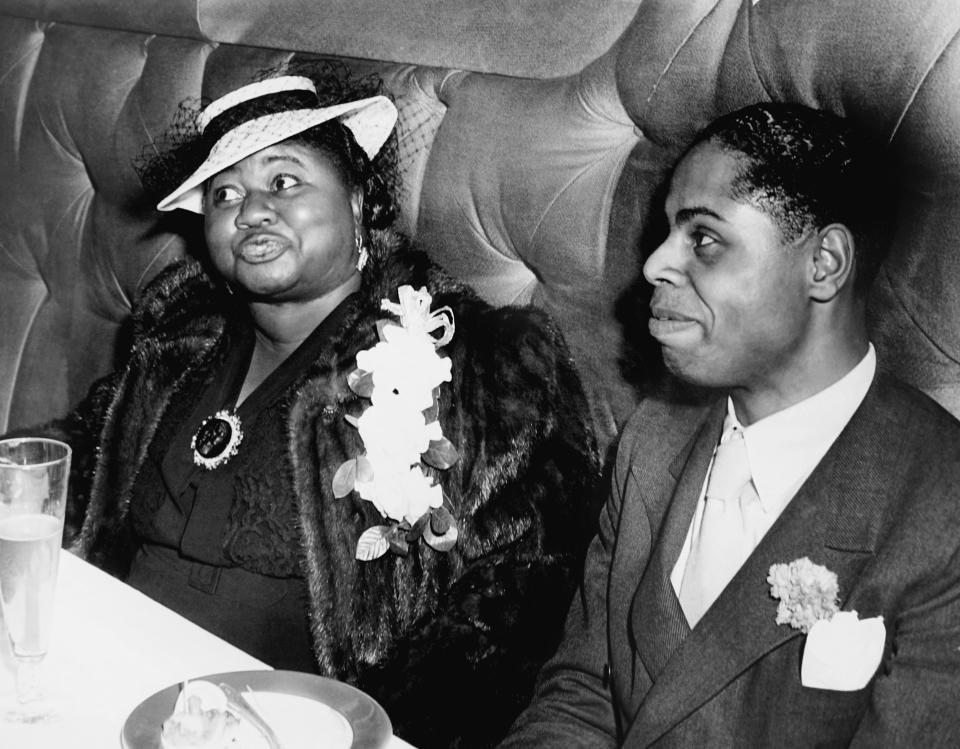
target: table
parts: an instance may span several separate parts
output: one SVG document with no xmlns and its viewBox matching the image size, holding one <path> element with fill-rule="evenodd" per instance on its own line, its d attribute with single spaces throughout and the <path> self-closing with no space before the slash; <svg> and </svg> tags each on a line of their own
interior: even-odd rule
<svg viewBox="0 0 960 749">
<path fill-rule="evenodd" d="M 24 726 L 0 722 L 0 746 L 4 749 L 119 749 L 121 728 L 128 714 L 143 700 L 168 685 L 212 673 L 240 670 L 266 670 L 270 667 L 64 550 L 60 559 L 52 639 L 45 667 L 46 690 L 58 703 L 58 719 L 52 723 Z M 13 693 L 13 665 L 5 632 L 0 647 L 0 697 Z M 387 749 L 413 749 L 406 742 L 394 736 Z"/>
</svg>

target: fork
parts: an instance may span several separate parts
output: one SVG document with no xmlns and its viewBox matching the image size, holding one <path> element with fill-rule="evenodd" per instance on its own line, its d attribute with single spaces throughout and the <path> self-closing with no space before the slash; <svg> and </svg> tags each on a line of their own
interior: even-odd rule
<svg viewBox="0 0 960 749">
<path fill-rule="evenodd" d="M 269 749 L 284 749 L 275 733 L 269 725 L 259 713 L 242 694 L 228 684 L 220 683 L 219 685 L 227 697 L 229 706 L 238 716 L 247 720 L 267 739 Z"/>
</svg>

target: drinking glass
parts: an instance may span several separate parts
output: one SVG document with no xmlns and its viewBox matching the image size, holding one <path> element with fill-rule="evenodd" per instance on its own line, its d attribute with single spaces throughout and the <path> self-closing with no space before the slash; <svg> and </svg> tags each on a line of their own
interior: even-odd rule
<svg viewBox="0 0 960 749">
<path fill-rule="evenodd" d="M 0 440 L 0 609 L 14 659 L 16 671 L 16 703 L 2 706 L 4 720 L 21 722 L 39 722 L 49 716 L 53 708 L 44 695 L 40 667 L 47 652 L 52 622 L 52 609 L 62 535 L 71 453 L 70 447 L 62 442 L 39 438 Z"/>
</svg>

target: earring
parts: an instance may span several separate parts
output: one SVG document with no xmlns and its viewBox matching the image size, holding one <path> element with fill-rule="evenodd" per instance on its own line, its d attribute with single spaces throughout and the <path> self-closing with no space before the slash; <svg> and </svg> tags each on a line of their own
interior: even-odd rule
<svg viewBox="0 0 960 749">
<path fill-rule="evenodd" d="M 366 264 L 369 258 L 369 252 L 363 241 L 361 234 L 358 232 L 356 236 L 356 246 L 358 253 L 358 257 L 356 267 L 358 272 L 362 271 Z"/>
</svg>

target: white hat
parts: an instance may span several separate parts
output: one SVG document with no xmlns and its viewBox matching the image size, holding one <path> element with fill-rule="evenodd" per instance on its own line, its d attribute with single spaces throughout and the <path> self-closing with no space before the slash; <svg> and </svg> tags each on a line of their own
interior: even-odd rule
<svg viewBox="0 0 960 749">
<path fill-rule="evenodd" d="M 216 140 L 204 162 L 177 188 L 157 204 L 157 210 L 168 211 L 180 208 L 202 214 L 203 184 L 207 179 L 259 151 L 329 120 L 338 119 L 351 131 L 358 145 L 373 159 L 389 136 L 397 120 L 396 106 L 384 95 L 359 100 L 326 107 L 286 109 L 246 120 L 227 130 Z M 227 94 L 208 105 L 200 115 L 199 124 L 201 136 L 224 113 L 245 102 L 285 92 L 301 92 L 302 104 L 319 103 L 314 84 L 309 78 L 298 76 L 280 76 L 244 86 Z"/>
</svg>

